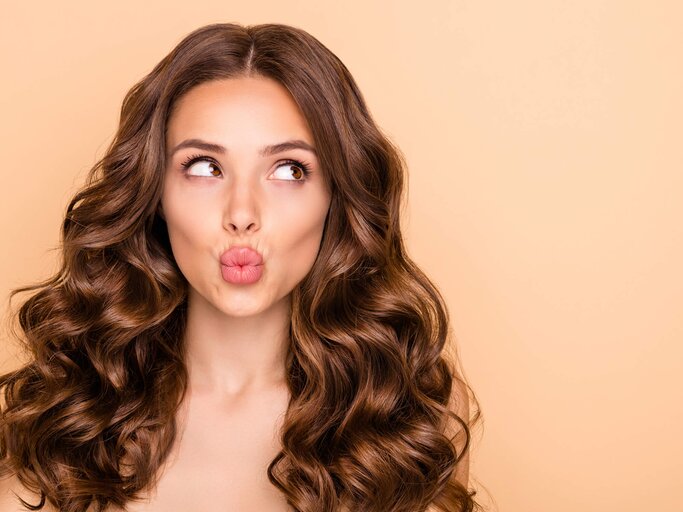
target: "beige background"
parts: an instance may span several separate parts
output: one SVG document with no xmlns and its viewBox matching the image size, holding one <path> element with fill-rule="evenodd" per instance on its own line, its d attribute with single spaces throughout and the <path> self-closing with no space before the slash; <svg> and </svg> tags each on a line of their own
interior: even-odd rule
<svg viewBox="0 0 683 512">
<path fill-rule="evenodd" d="M 192 2 L 122 2 L 94 9 L 91 2 L 4 3 L 0 34 L 2 185 L 0 189 L 0 288 L 5 312 L 8 289 L 49 275 L 54 269 L 59 230 L 66 204 L 113 135 L 123 94 L 191 30 L 209 22 L 288 23 L 308 30 L 338 55 L 354 74 L 377 121 L 405 152 L 410 168 L 405 228 L 410 252 L 445 293 L 467 375 L 482 404 L 486 423 L 476 434 L 472 472 L 486 506 L 506 512 L 683 511 L 683 414 L 681 404 L 683 357 L 683 200 L 683 99 L 683 9 L 675 1 L 477 1 L 369 2 L 272 1 L 256 3 L 196 0 Z M 19 364 L 18 354 L 4 336 L 0 353 L 4 371 Z"/>
</svg>

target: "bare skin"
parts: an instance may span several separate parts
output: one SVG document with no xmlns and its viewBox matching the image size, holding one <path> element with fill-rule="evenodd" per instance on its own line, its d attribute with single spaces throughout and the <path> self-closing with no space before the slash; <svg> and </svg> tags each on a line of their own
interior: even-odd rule
<svg viewBox="0 0 683 512">
<path fill-rule="evenodd" d="M 250 512 L 282 512 L 294 510 L 287 505 L 283 494 L 268 481 L 266 471 L 268 465 L 280 448 L 276 432 L 281 425 L 288 398 L 286 390 L 274 389 L 236 399 L 230 403 L 217 404 L 214 397 L 206 396 L 194 396 L 184 404 L 181 421 L 184 431 L 161 474 L 158 487 L 142 502 L 131 502 L 125 507 L 127 512 L 169 512 L 193 510 L 230 510 Z"/>
<path fill-rule="evenodd" d="M 231 510 L 269 512 L 290 511 L 283 494 L 267 480 L 266 467 L 280 449 L 279 430 L 290 397 L 284 380 L 291 306 L 291 290 L 309 273 L 318 253 L 331 196 L 315 154 L 303 148 L 288 149 L 265 157 L 259 153 L 264 146 L 297 139 L 314 146 L 308 124 L 286 89 L 275 81 L 262 78 L 242 78 L 201 83 L 180 99 L 169 120 L 167 135 L 168 164 L 160 208 L 167 225 L 175 259 L 191 285 L 186 333 L 187 359 L 190 381 L 188 400 L 179 418 L 183 434 L 150 502 L 129 506 L 129 511 Z M 257 283 L 237 285 L 222 280 L 219 262 L 220 253 L 233 244 L 252 246 L 263 255 L 264 272 Z M 225 152 L 188 147 L 172 152 L 178 144 L 189 139 L 199 139 L 226 147 Z M 181 163 L 197 155 L 210 157 L 211 161 L 197 160 L 183 173 Z M 294 159 L 309 165 L 310 175 L 305 178 L 302 169 L 284 161 Z"/>
</svg>

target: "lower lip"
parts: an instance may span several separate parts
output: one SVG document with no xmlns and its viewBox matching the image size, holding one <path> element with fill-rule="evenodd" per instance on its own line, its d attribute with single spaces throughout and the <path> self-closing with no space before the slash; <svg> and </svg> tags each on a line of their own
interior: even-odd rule
<svg viewBox="0 0 683 512">
<path fill-rule="evenodd" d="M 250 265 L 238 266 L 240 265 L 233 266 L 221 265 L 221 271 L 223 279 L 228 282 L 235 284 L 250 284 L 260 280 L 263 265 Z"/>
</svg>

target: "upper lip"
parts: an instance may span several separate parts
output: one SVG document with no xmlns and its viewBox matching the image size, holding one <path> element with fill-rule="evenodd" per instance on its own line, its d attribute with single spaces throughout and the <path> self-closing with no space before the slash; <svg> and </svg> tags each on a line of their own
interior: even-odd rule
<svg viewBox="0 0 683 512">
<path fill-rule="evenodd" d="M 250 246 L 236 246 L 231 247 L 222 253 L 220 259 L 221 264 L 229 266 L 244 265 L 262 265 L 262 257 L 260 253 Z"/>
</svg>

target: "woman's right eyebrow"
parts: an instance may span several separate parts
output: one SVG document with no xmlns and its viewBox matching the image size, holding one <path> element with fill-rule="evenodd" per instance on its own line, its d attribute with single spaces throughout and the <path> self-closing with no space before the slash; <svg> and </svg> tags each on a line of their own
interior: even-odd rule
<svg viewBox="0 0 683 512">
<path fill-rule="evenodd" d="M 317 157 L 317 153 L 314 147 L 310 144 L 300 139 L 292 139 L 287 141 L 262 147 L 260 151 L 260 155 L 265 157 L 293 149 L 302 149 L 311 152 Z M 191 147 L 221 154 L 226 154 L 227 150 L 224 146 L 214 143 L 195 138 L 191 138 L 183 141 L 174 147 L 169 156 L 170 158 L 178 151 L 185 148 Z"/>
</svg>

